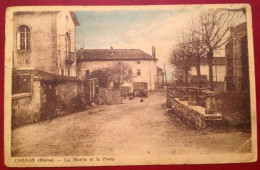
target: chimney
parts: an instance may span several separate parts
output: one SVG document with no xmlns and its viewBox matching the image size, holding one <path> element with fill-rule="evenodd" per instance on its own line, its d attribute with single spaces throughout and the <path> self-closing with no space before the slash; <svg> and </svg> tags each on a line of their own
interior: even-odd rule
<svg viewBox="0 0 260 170">
<path fill-rule="evenodd" d="M 152 57 L 155 58 L 156 58 L 156 50 L 154 46 L 152 48 Z"/>
</svg>

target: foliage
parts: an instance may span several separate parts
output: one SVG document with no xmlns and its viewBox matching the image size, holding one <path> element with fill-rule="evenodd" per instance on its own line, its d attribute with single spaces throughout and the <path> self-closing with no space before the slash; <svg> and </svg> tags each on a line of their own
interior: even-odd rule
<svg viewBox="0 0 260 170">
<path fill-rule="evenodd" d="M 105 68 L 102 70 L 96 70 L 91 73 L 90 77 L 99 79 L 99 86 L 105 88 L 110 87 L 108 86 L 112 83 L 115 89 L 119 89 L 122 84 L 126 82 L 131 81 L 132 77 L 132 71 L 131 67 L 127 64 L 122 62 L 117 62 L 113 64 L 113 66 Z"/>
</svg>

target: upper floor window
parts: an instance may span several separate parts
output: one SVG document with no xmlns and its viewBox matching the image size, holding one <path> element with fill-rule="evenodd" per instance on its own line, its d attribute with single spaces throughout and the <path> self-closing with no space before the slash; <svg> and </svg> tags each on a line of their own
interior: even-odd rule
<svg viewBox="0 0 260 170">
<path fill-rule="evenodd" d="M 23 25 L 18 28 L 17 39 L 17 49 L 20 50 L 30 50 L 30 30 L 28 26 L 24 25 Z"/>
<path fill-rule="evenodd" d="M 137 69 L 137 75 L 140 76 L 141 74 L 141 69 Z"/>
<path fill-rule="evenodd" d="M 137 64 L 140 64 L 140 61 L 137 61 Z"/>
</svg>

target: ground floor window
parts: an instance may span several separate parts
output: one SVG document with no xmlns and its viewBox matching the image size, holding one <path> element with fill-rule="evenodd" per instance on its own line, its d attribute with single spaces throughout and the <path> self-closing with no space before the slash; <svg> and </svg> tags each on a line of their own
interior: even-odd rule
<svg viewBox="0 0 260 170">
<path fill-rule="evenodd" d="M 145 82 L 135 82 L 133 83 L 134 89 L 135 89 L 139 90 L 148 89 L 148 84 Z"/>
</svg>

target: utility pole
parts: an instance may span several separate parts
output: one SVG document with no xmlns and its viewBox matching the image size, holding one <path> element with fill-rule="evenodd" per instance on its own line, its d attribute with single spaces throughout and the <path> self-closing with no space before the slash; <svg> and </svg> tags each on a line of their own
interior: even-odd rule
<svg viewBox="0 0 260 170">
<path fill-rule="evenodd" d="M 164 66 L 165 78 L 167 90 L 168 90 L 168 88 L 167 79 L 166 72 L 165 63 Z"/>
<path fill-rule="evenodd" d="M 120 94 L 121 98 L 121 105 L 122 103 L 122 62 L 120 59 L 120 90 L 121 96 Z"/>
</svg>

